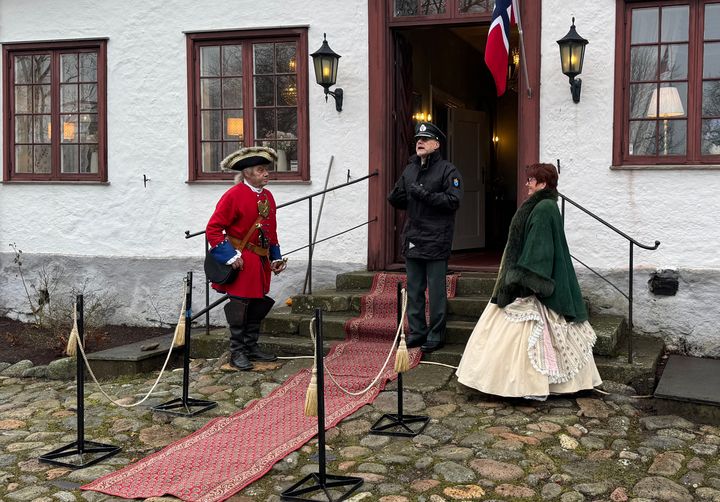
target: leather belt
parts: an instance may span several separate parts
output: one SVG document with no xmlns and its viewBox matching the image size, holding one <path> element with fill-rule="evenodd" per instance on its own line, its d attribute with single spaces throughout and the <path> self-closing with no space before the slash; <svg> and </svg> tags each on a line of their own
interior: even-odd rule
<svg viewBox="0 0 720 502">
<path fill-rule="evenodd" d="M 258 246 L 249 242 L 245 242 L 244 248 L 262 257 L 267 257 L 269 254 L 269 249 Z M 242 240 L 232 236 L 226 235 L 231 244 L 237 249 L 241 250 Z"/>
</svg>

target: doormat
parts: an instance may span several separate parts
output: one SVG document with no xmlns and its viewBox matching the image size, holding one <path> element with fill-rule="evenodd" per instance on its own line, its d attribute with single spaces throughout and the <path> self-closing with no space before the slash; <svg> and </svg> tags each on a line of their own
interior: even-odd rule
<svg viewBox="0 0 720 502">
<path fill-rule="evenodd" d="M 197 431 L 136 463 L 84 485 L 80 488 L 126 498 L 145 498 L 171 495 L 191 502 L 212 502 L 225 500 L 268 472 L 274 464 L 312 439 L 317 434 L 317 417 L 305 417 L 303 412 L 306 392 L 311 375 L 311 369 L 303 369 L 266 397 L 255 401 L 246 408 L 228 417 L 215 418 Z M 398 281 L 406 281 L 403 274 L 377 273 L 374 278 L 371 292 L 362 298 L 360 316 L 345 323 L 347 339 L 333 347 L 325 358 L 326 368 L 344 388 L 356 392 L 365 388 L 379 372 L 385 360 L 396 330 L 396 287 Z M 391 357 L 390 362 L 377 383 L 367 392 L 360 396 L 350 396 L 340 390 L 329 378 L 325 379 L 326 429 L 331 428 L 363 406 L 372 402 L 388 382 L 397 378 Z M 457 282 L 457 275 L 449 275 L 447 283 L 448 297 L 454 296 Z M 421 355 L 419 349 L 410 349 L 411 368 L 419 363 Z"/>
</svg>

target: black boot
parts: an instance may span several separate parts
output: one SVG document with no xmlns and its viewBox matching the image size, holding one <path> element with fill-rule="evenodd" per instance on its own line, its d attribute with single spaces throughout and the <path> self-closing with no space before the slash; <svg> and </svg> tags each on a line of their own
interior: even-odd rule
<svg viewBox="0 0 720 502">
<path fill-rule="evenodd" d="M 406 338 L 406 344 L 407 348 L 413 348 L 422 346 L 427 340 L 427 336 L 411 334 Z"/>
<path fill-rule="evenodd" d="M 258 341 L 260 334 L 260 327 L 262 319 L 267 315 L 274 302 L 271 298 L 266 296 L 261 299 L 254 299 L 250 300 L 247 312 L 247 320 L 243 339 L 246 350 L 246 354 L 249 360 L 263 362 L 271 362 L 277 360 L 277 356 L 273 354 L 264 352 L 258 347 Z"/>
<path fill-rule="evenodd" d="M 247 349 L 245 344 L 246 320 L 247 303 L 239 300 L 231 299 L 224 309 L 229 324 L 230 338 L 230 363 L 238 369 L 244 371 L 252 369 L 253 365 L 246 355 Z"/>
</svg>

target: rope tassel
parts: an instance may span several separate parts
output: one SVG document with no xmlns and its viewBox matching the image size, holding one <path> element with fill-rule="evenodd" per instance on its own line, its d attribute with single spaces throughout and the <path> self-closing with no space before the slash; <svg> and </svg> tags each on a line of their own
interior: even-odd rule
<svg viewBox="0 0 720 502">
<path fill-rule="evenodd" d="M 73 309 L 73 325 L 71 331 L 69 335 L 66 349 L 66 353 L 69 357 L 73 357 L 77 355 L 77 346 L 79 342 L 79 333 L 77 319 L 77 304 L 74 304 Z"/>
<path fill-rule="evenodd" d="M 407 372 L 410 368 L 409 354 L 405 339 L 404 326 L 404 321 L 406 313 L 407 301 L 406 289 L 402 289 L 402 314 L 400 320 L 400 325 L 398 329 L 400 330 L 400 339 L 396 353 L 395 366 L 394 368 L 397 373 Z"/>
<path fill-rule="evenodd" d="M 318 400 L 317 377 L 317 370 L 314 365 L 312 372 L 312 375 L 306 392 L 304 408 L 304 415 L 310 417 L 318 415 Z"/>
<path fill-rule="evenodd" d="M 174 340 L 173 347 L 179 347 L 185 345 L 185 338 L 186 324 L 185 320 L 186 300 L 186 293 L 184 289 L 183 294 L 183 299 L 178 322 L 175 329 L 174 336 Z"/>
</svg>

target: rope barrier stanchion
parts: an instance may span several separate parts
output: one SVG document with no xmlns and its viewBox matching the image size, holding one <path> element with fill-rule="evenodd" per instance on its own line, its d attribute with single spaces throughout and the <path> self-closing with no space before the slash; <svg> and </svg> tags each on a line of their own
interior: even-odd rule
<svg viewBox="0 0 720 502">
<path fill-rule="evenodd" d="M 317 405 L 319 466 L 318 473 L 311 473 L 281 493 L 281 500 L 308 501 L 320 500 L 316 498 L 304 498 L 304 496 L 322 491 L 330 502 L 344 500 L 363 484 L 363 479 L 359 477 L 326 474 L 325 437 L 324 365 L 322 325 L 322 309 L 315 309 L 315 326 L 316 330 L 315 347 L 317 362 Z M 328 489 L 346 489 L 337 498 L 333 498 Z"/>
<path fill-rule="evenodd" d="M 75 469 L 91 466 L 121 451 L 121 447 L 85 440 L 84 421 L 84 359 L 78 355 L 77 360 L 76 385 L 77 389 L 77 437 L 76 441 L 38 457 L 39 461 L 56 465 L 68 467 Z M 83 312 L 84 308 L 83 295 L 79 294 L 76 299 L 77 328 L 77 345 L 81 352 L 83 342 L 84 330 L 84 321 Z"/>
<path fill-rule="evenodd" d="M 218 402 L 191 398 L 189 396 L 190 355 L 192 314 L 192 280 L 193 274 L 191 270 L 187 274 L 186 285 L 185 303 L 186 307 L 185 314 L 185 333 L 183 361 L 183 384 L 182 397 L 174 399 L 162 404 L 156 406 L 152 408 L 155 411 L 162 412 L 174 415 L 192 417 L 216 407 Z"/>
<path fill-rule="evenodd" d="M 397 386 L 398 403 L 396 414 L 385 414 L 373 424 L 369 430 L 370 434 L 403 437 L 412 437 L 416 436 L 422 432 L 430 421 L 429 416 L 411 415 L 405 415 L 403 412 L 403 373 L 398 373 Z M 406 313 L 405 303 L 403 300 L 403 293 L 402 282 L 397 282 L 397 312 L 398 332 L 402 332 Z"/>
</svg>

